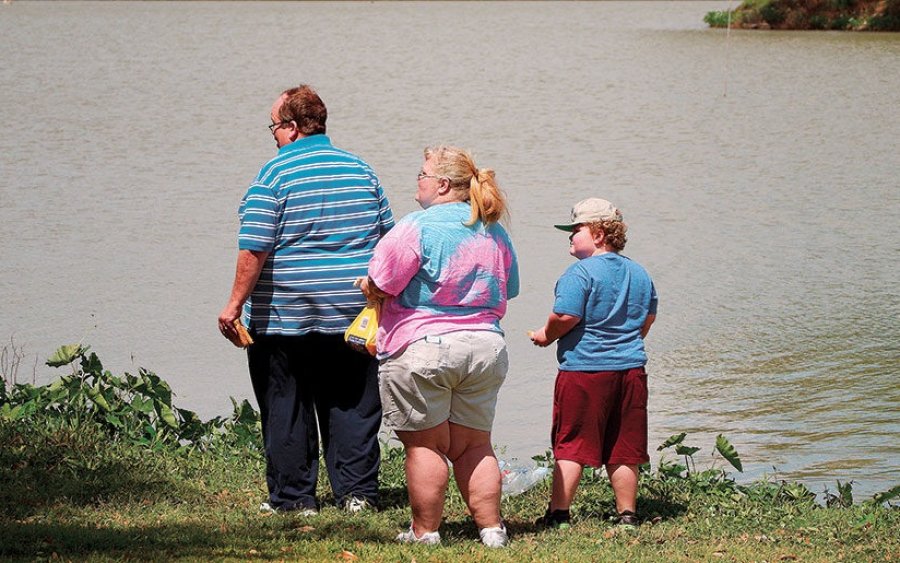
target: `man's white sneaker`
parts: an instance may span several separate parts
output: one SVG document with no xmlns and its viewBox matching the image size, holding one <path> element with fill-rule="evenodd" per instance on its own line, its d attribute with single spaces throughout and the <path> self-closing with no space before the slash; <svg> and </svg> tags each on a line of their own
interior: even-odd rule
<svg viewBox="0 0 900 563">
<path fill-rule="evenodd" d="M 343 509 L 349 513 L 357 513 L 372 509 L 373 507 L 366 499 L 355 497 L 351 497 L 344 502 Z"/>
<path fill-rule="evenodd" d="M 396 537 L 396 541 L 403 543 L 419 543 L 429 545 L 438 545 L 441 541 L 440 535 L 438 531 L 424 533 L 421 537 L 417 537 L 411 524 L 409 530 L 401 533 Z"/>
<path fill-rule="evenodd" d="M 483 544 L 488 547 L 495 548 L 499 548 L 506 547 L 509 541 L 508 534 L 505 526 L 502 522 L 499 527 L 494 527 L 484 528 L 480 530 L 480 537 Z"/>
<path fill-rule="evenodd" d="M 259 513 L 284 514 L 286 511 L 279 509 L 271 506 L 269 502 L 262 502 L 259 507 Z M 297 509 L 296 513 L 305 517 L 315 516 L 319 513 L 315 508 L 307 507 L 308 508 Z M 288 512 L 294 512 L 292 511 L 287 511 Z"/>
</svg>

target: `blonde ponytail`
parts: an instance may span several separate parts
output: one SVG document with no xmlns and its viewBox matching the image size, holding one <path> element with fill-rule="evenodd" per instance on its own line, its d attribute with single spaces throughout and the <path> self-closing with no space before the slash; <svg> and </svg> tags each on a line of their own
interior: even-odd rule
<svg viewBox="0 0 900 563">
<path fill-rule="evenodd" d="M 433 159 L 436 174 L 449 180 L 450 188 L 458 193 L 460 201 L 469 201 L 472 210 L 470 219 L 466 226 L 474 225 L 479 220 L 486 225 L 497 222 L 507 216 L 507 204 L 504 195 L 496 183 L 494 170 L 488 169 L 478 169 L 470 153 L 460 148 L 449 146 L 427 147 L 424 152 L 426 159 Z"/>
<path fill-rule="evenodd" d="M 472 214 L 467 225 L 473 225 L 479 219 L 485 224 L 489 224 L 497 222 L 505 216 L 507 209 L 505 198 L 496 183 L 494 170 L 489 169 L 479 169 L 471 179 L 469 192 Z"/>
</svg>

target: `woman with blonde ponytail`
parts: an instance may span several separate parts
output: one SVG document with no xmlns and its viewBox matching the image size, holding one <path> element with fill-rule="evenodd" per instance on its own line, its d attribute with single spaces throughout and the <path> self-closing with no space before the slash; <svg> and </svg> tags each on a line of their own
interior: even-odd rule
<svg viewBox="0 0 900 563">
<path fill-rule="evenodd" d="M 397 537 L 398 542 L 440 544 L 439 528 L 449 476 L 448 461 L 452 463 L 454 477 L 480 532 L 481 542 L 490 547 L 504 547 L 509 539 L 500 514 L 501 476 L 490 438 L 498 391 L 506 376 L 509 361 L 499 320 L 505 315 L 507 299 L 517 296 L 519 287 L 517 259 L 509 237 L 499 221 L 507 215 L 507 204 L 491 169 L 478 169 L 469 153 L 453 146 L 426 148 L 415 199 L 423 209 L 404 217 L 377 245 L 362 287 L 368 298 L 381 301 L 381 318 L 377 336 L 380 390 L 386 426 L 393 428 L 405 448 L 407 483 L 412 513 L 411 527 Z"/>
</svg>

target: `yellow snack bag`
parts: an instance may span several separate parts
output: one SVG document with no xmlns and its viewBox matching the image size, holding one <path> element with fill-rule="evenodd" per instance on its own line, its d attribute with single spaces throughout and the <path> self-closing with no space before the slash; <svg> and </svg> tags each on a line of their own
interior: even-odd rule
<svg viewBox="0 0 900 563">
<path fill-rule="evenodd" d="M 354 320 L 345 332 L 344 337 L 349 346 L 360 352 L 366 352 L 373 356 L 376 354 L 376 333 L 378 328 L 380 308 L 378 304 L 371 303 L 370 301 Z"/>
</svg>

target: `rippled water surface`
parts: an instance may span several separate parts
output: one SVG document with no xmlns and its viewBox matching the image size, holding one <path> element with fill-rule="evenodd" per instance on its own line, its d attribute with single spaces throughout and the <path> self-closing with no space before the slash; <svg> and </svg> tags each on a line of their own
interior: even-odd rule
<svg viewBox="0 0 900 563">
<path fill-rule="evenodd" d="M 523 289 L 504 322 L 513 359 L 498 409 L 494 440 L 511 456 L 529 457 L 547 448 L 555 359 L 551 350 L 533 348 L 524 333 L 542 323 L 551 305 L 554 280 L 570 262 L 565 235 L 551 228 L 581 197 L 602 196 L 621 206 L 631 230 L 626 253 L 649 268 L 660 292 L 660 314 L 648 340 L 651 381 L 651 445 L 684 430 L 706 464 L 717 433 L 725 433 L 742 455 L 749 474 L 804 479 L 817 493 L 837 479 L 858 481 L 855 491 L 873 493 L 898 483 L 900 422 L 898 259 L 900 255 L 900 150 L 900 34 L 733 32 L 706 29 L 701 18 L 721 2 L 471 3 L 14 2 L 0 7 L 3 63 L 0 67 L 0 234 L 2 238 L 0 336 L 27 351 L 17 379 L 44 383 L 55 374 L 40 363 L 60 344 L 80 340 L 90 343 L 111 371 L 151 368 L 171 382 L 183 405 L 209 417 L 230 410 L 229 396 L 251 397 L 243 356 L 217 334 L 215 321 L 230 289 L 236 249 L 237 205 L 244 189 L 275 148 L 266 127 L 271 102 L 282 89 L 303 81 L 316 85 L 330 109 L 329 133 L 337 144 L 361 154 L 379 172 L 398 217 L 414 209 L 413 193 L 423 145 L 444 141 L 473 148 L 480 166 L 494 167 L 512 205 L 511 231 L 522 263 Z"/>
</svg>

